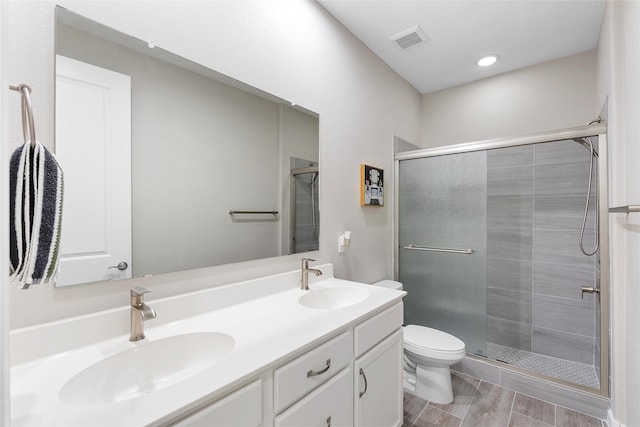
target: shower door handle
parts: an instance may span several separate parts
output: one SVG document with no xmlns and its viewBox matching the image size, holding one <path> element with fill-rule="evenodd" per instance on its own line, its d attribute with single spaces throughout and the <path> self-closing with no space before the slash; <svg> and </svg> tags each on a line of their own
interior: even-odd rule
<svg viewBox="0 0 640 427">
<path fill-rule="evenodd" d="M 582 288 L 581 286 L 581 293 L 582 299 L 584 298 L 584 294 L 587 293 L 591 294 L 595 293 L 599 294 L 600 293 L 600 289 L 592 286 L 588 287 L 587 286 L 583 286 Z"/>
</svg>

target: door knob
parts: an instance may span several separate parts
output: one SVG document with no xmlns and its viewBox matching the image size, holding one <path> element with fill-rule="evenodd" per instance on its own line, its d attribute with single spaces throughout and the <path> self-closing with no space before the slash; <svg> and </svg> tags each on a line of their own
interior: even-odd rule
<svg viewBox="0 0 640 427">
<path fill-rule="evenodd" d="M 588 293 L 592 294 L 595 293 L 599 294 L 600 293 L 600 289 L 592 286 L 588 287 L 587 286 L 583 286 L 582 288 L 581 286 L 581 295 L 583 299 L 584 297 L 584 293 Z"/>
<path fill-rule="evenodd" d="M 128 267 L 128 263 L 124 261 L 121 261 L 116 265 L 108 267 L 108 269 L 116 268 L 121 271 L 123 271 L 127 269 Z"/>
</svg>

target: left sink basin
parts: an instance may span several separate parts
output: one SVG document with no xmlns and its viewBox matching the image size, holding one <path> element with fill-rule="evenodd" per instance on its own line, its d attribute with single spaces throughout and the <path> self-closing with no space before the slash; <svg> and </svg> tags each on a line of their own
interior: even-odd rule
<svg viewBox="0 0 640 427">
<path fill-rule="evenodd" d="M 80 405 L 118 402 L 136 397 L 164 388 L 189 377 L 215 364 L 218 359 L 232 351 L 236 341 L 227 334 L 215 332 L 200 332 L 172 336 L 154 341 L 145 341 L 133 347 L 110 356 L 91 365 L 74 376 L 62 388 L 59 396 L 62 402 L 72 405 Z"/>
</svg>

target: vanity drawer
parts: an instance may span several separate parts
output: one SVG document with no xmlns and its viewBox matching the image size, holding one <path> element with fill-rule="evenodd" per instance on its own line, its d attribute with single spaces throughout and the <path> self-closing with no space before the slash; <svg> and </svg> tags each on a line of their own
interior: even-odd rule
<svg viewBox="0 0 640 427">
<path fill-rule="evenodd" d="M 281 414 L 275 418 L 274 427 L 321 426 L 351 426 L 352 422 L 351 369 L 347 368 Z"/>
<path fill-rule="evenodd" d="M 354 328 L 354 346 L 355 358 L 359 357 L 396 330 L 403 324 L 403 303 L 401 302 L 367 320 Z"/>
<path fill-rule="evenodd" d="M 324 382 L 350 363 L 352 359 L 352 334 L 348 331 L 310 351 L 274 371 L 274 409 L 276 413 L 280 411 L 298 399 Z"/>
</svg>

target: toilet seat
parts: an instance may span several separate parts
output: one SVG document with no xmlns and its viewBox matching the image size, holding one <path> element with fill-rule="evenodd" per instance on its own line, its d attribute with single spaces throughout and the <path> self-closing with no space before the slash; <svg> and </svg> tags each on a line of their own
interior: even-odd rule
<svg viewBox="0 0 640 427">
<path fill-rule="evenodd" d="M 442 331 L 435 329 L 417 325 L 408 325 L 404 327 L 404 336 L 403 340 L 405 349 L 415 354 L 435 359 L 449 359 L 453 357 L 460 356 L 464 357 L 465 351 L 465 346 L 464 342 L 454 336 Z"/>
</svg>

